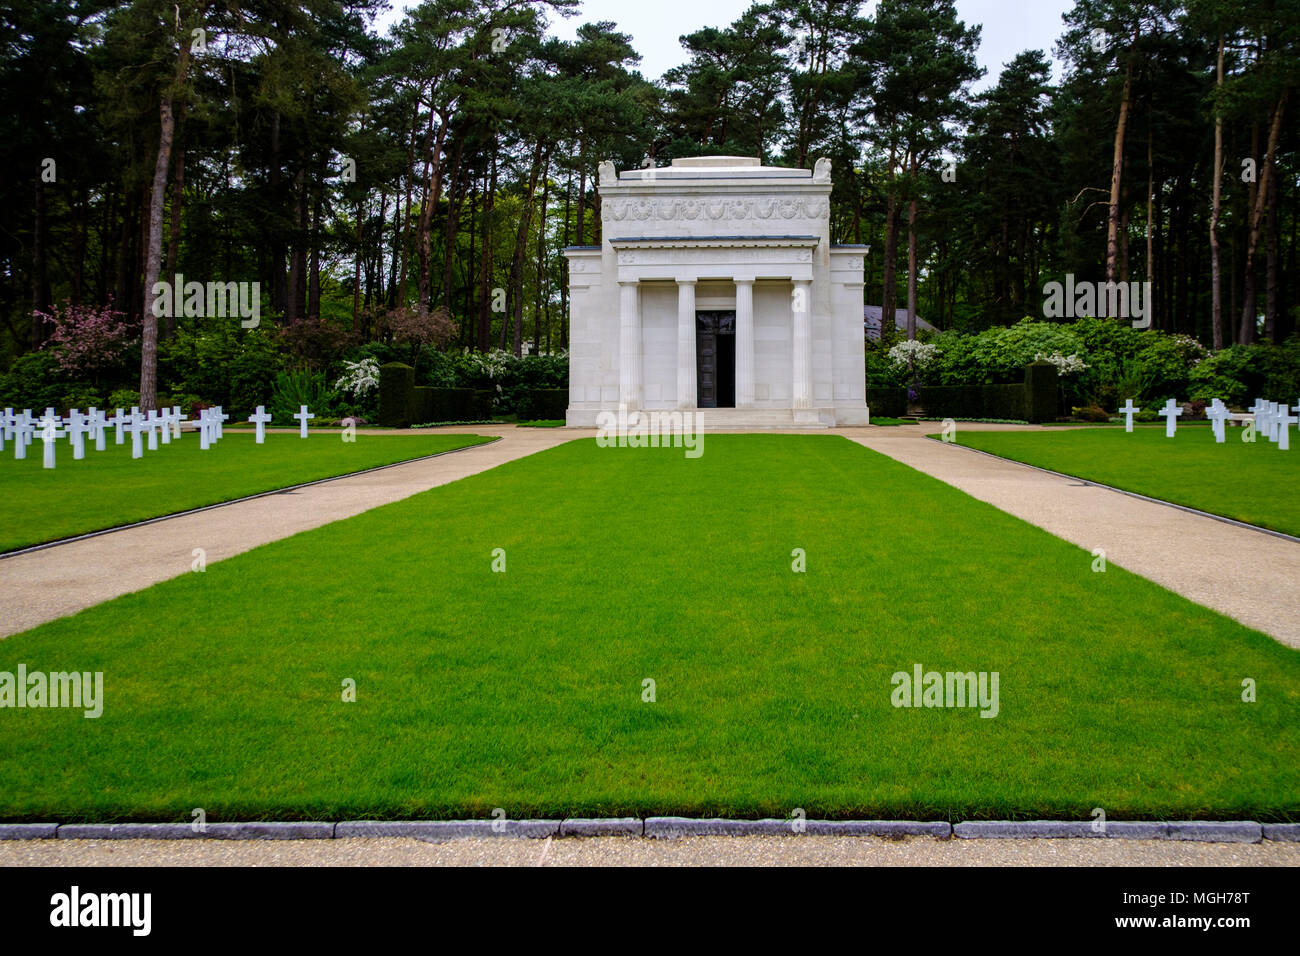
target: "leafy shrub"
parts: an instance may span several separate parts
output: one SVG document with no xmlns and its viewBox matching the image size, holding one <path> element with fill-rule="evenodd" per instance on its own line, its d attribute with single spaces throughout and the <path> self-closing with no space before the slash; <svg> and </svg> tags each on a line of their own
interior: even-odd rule
<svg viewBox="0 0 1300 956">
<path fill-rule="evenodd" d="M 118 389 L 111 392 L 108 397 L 107 408 L 111 409 L 122 408 L 127 411 L 132 407 L 139 407 L 139 395 L 138 391 L 130 389 Z"/>
<path fill-rule="evenodd" d="M 17 357 L 7 373 L 0 375 L 0 406 L 24 409 L 43 410 L 47 407 L 59 407 L 68 388 L 67 373 L 60 367 L 56 354 L 46 349 Z"/>
<path fill-rule="evenodd" d="M 1095 406 L 1073 407 L 1072 412 L 1074 418 L 1088 422 L 1108 422 L 1110 419 L 1110 414 L 1101 408 Z"/>
<path fill-rule="evenodd" d="M 327 418 L 333 415 L 330 394 L 324 374 L 303 369 L 286 371 L 277 374 L 273 391 L 267 409 L 278 422 L 293 423 L 293 415 L 299 412 L 300 406 L 305 405 L 320 418 Z"/>
</svg>

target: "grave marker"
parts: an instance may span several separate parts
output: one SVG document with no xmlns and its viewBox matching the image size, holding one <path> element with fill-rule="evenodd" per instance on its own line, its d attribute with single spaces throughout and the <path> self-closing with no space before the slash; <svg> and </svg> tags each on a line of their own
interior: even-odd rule
<svg viewBox="0 0 1300 956">
<path fill-rule="evenodd" d="M 39 422 L 41 439 L 44 444 L 44 453 L 43 468 L 50 469 L 55 469 L 55 448 L 57 439 L 63 434 L 60 427 L 61 421 L 59 417 L 54 414 L 53 408 L 47 408 L 46 413 Z"/>
<path fill-rule="evenodd" d="M 1126 402 L 1125 406 L 1119 409 L 1120 413 L 1124 414 L 1125 418 L 1125 429 L 1127 433 L 1133 432 L 1133 416 L 1142 409 L 1134 405 L 1130 397 Z"/>
<path fill-rule="evenodd" d="M 308 420 L 316 417 L 314 413 L 309 413 L 307 405 L 300 405 L 300 411 L 292 416 L 294 418 L 300 421 L 300 438 L 308 438 Z"/>
<path fill-rule="evenodd" d="M 1164 407 L 1157 413 L 1161 416 L 1166 418 L 1166 437 L 1169 438 L 1175 437 L 1177 417 L 1183 413 L 1182 408 L 1178 406 L 1173 399 L 1169 399 Z"/>
<path fill-rule="evenodd" d="M 1226 424 L 1227 418 L 1230 413 L 1227 408 L 1217 397 L 1206 412 L 1206 417 L 1212 422 L 1212 428 L 1216 443 L 1226 443 Z"/>
<path fill-rule="evenodd" d="M 259 405 L 256 409 L 255 413 L 249 417 L 249 421 L 255 424 L 256 428 L 255 443 L 260 444 L 264 443 L 264 437 L 265 425 L 272 420 L 273 415 L 265 412 L 264 406 Z"/>
</svg>

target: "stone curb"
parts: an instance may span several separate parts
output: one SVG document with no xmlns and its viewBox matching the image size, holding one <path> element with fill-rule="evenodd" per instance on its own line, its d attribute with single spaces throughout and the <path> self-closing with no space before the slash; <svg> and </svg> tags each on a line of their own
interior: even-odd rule
<svg viewBox="0 0 1300 956">
<path fill-rule="evenodd" d="M 691 836 L 836 836 L 900 838 L 907 836 L 926 836 L 938 839 L 1132 839 L 1231 843 L 1300 842 L 1300 823 L 1262 824 L 1250 821 L 1107 821 L 1104 832 L 1094 832 L 1091 821 L 965 821 L 954 825 L 941 821 L 844 821 L 777 819 L 751 820 L 673 817 L 526 820 L 276 822 L 208 823 L 203 833 L 196 833 L 190 823 L 128 823 L 100 824 L 0 823 L 0 840 L 80 839 L 101 840 L 128 839 L 224 839 L 229 840 L 383 838 L 407 837 L 429 841 L 498 837 L 521 838 L 622 836 L 667 839 Z"/>
<path fill-rule="evenodd" d="M 1287 824 L 1263 824 L 1262 829 L 1262 835 L 1265 840 L 1284 842 L 1300 842 L 1300 824 L 1294 823 Z"/>
<path fill-rule="evenodd" d="M 569 818 L 562 821 L 559 832 L 560 837 L 582 837 L 621 836 L 640 837 L 645 835 L 645 821 L 635 817 L 623 818 Z"/>
<path fill-rule="evenodd" d="M 54 839 L 59 825 L 50 823 L 40 823 L 38 824 L 0 824 L 0 840 Z"/>
<path fill-rule="evenodd" d="M 338 823 L 335 829 L 335 838 L 362 837 L 406 837 L 434 841 L 468 838 L 543 838 L 560 835 L 561 820 L 508 820 L 425 821 L 350 821 Z"/>
<path fill-rule="evenodd" d="M 261 840 L 278 839 L 333 839 L 336 825 L 332 823 L 304 822 L 245 822 L 241 823 L 207 823 L 202 832 L 195 832 L 191 824 L 183 823 L 103 824 L 71 824 L 58 826 L 57 834 L 58 839 L 166 839 L 170 840 L 191 839 Z"/>
<path fill-rule="evenodd" d="M 700 819 L 677 817 L 650 817 L 645 822 L 645 837 L 659 839 L 671 839 L 684 836 L 811 835 L 903 837 L 910 835 L 935 837 L 945 839 L 952 835 L 952 826 L 946 822 L 879 821 L 835 821 L 780 819 L 767 819 L 754 821 L 721 819 Z"/>
<path fill-rule="evenodd" d="M 963 839 L 1057 839 L 1076 838 L 1163 840 L 1236 843 L 1259 843 L 1264 835 L 1260 824 L 1248 821 L 1194 821 L 1178 822 L 1106 821 L 1103 832 L 1094 831 L 1092 822 L 1076 821 L 969 821 L 956 824 L 953 828 L 954 836 Z"/>
</svg>

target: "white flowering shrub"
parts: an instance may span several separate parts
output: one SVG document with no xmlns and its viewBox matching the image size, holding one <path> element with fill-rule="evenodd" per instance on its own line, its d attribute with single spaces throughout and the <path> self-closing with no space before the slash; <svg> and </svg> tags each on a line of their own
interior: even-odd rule
<svg viewBox="0 0 1300 956">
<path fill-rule="evenodd" d="M 887 355 L 891 363 L 895 366 L 917 370 L 927 367 L 937 358 L 939 349 L 935 345 L 914 340 L 905 340 L 895 345 L 888 350 Z"/>
<path fill-rule="evenodd" d="M 1081 372 L 1089 368 L 1076 354 L 1066 356 L 1057 351 L 1050 354 L 1040 353 L 1035 355 L 1034 361 L 1046 361 L 1056 366 L 1061 376 Z"/>
<path fill-rule="evenodd" d="M 359 399 L 379 387 L 379 366 L 376 358 L 365 358 L 357 362 L 344 361 L 344 373 L 335 383 L 334 388 Z"/>
</svg>

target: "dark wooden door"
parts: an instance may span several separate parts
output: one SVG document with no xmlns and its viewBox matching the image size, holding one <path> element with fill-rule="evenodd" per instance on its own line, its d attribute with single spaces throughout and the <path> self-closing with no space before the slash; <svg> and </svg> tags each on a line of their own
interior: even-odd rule
<svg viewBox="0 0 1300 956">
<path fill-rule="evenodd" d="M 735 347 L 735 312 L 696 312 L 697 380 L 697 407 L 705 408 L 734 407 Z"/>
</svg>

